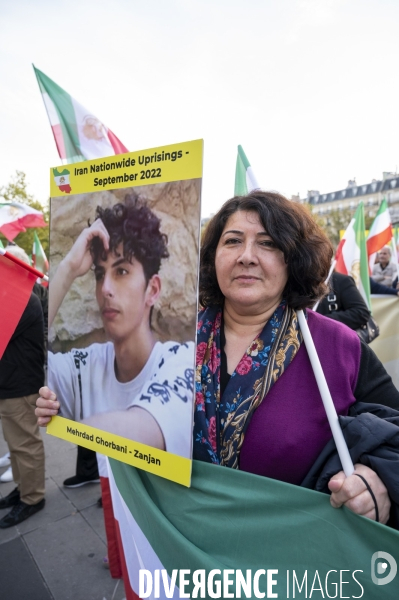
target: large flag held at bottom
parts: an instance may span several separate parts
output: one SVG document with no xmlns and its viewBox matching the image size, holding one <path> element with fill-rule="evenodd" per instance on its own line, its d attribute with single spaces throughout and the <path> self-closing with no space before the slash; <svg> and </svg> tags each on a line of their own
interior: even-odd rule
<svg viewBox="0 0 399 600">
<path fill-rule="evenodd" d="M 183 590 L 191 593 L 193 572 L 203 570 L 204 595 L 198 593 L 197 598 L 250 597 L 285 598 L 361 597 L 365 600 L 397 600 L 399 575 L 389 578 L 395 574 L 395 560 L 399 565 L 399 532 L 343 509 L 331 508 L 328 495 L 233 469 L 193 461 L 192 488 L 187 488 L 114 460 L 110 460 L 110 479 L 115 513 L 123 543 L 128 574 L 125 584 L 128 600 L 139 597 L 140 587 L 139 571 L 144 569 L 152 573 L 153 587 L 149 597 L 178 598 L 182 587 L 182 580 L 176 570 L 188 569 L 184 577 L 190 582 Z M 391 555 L 390 569 L 385 567 L 386 584 L 382 587 L 372 581 L 373 555 L 381 551 Z M 228 596 L 217 588 L 229 568 L 228 578 L 231 582 Z M 236 585 L 240 578 L 236 571 L 241 571 L 248 594 L 236 594 Z M 142 575 L 142 598 L 149 592 L 151 577 Z M 205 585 L 212 570 L 219 570 L 210 586 Z M 157 568 L 160 576 L 159 596 L 155 582 Z M 166 584 L 169 589 L 166 594 L 162 573 Z"/>
<path fill-rule="evenodd" d="M 356 211 L 338 247 L 335 258 L 337 262 L 335 267 L 336 271 L 353 277 L 360 292 L 370 310 L 371 310 L 370 291 L 370 285 L 368 263 L 365 233 L 364 210 L 363 202 L 360 202 Z"/>
<path fill-rule="evenodd" d="M 77 162 L 129 152 L 123 144 L 102 122 L 41 71 L 33 67 L 43 98 L 60 158 L 69 162 Z"/>
<path fill-rule="evenodd" d="M 235 187 L 234 192 L 235 196 L 241 196 L 246 195 L 254 189 L 259 189 L 259 184 L 258 184 L 252 168 L 241 145 L 239 145 L 237 157 L 235 179 Z"/>
</svg>

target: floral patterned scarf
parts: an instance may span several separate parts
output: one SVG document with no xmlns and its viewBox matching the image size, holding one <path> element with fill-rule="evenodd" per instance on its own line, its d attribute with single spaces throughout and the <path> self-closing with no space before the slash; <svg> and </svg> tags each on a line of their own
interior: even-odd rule
<svg viewBox="0 0 399 600">
<path fill-rule="evenodd" d="M 232 374 L 221 399 L 220 396 L 221 340 L 222 309 L 216 306 L 204 309 L 199 313 L 197 329 L 196 377 L 196 398 L 194 422 L 194 443 L 193 458 L 238 469 L 240 452 L 251 417 L 272 386 L 283 373 L 295 356 L 302 340 L 295 311 L 287 307 L 284 300 L 278 307 L 257 338 L 252 342 Z"/>
</svg>

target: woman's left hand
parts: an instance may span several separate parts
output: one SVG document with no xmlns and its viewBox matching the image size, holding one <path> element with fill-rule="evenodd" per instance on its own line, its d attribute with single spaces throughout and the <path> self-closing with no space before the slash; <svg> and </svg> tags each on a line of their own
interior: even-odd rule
<svg viewBox="0 0 399 600">
<path fill-rule="evenodd" d="M 331 504 L 334 508 L 338 508 L 344 505 L 355 513 L 374 520 L 376 519 L 376 514 L 374 502 L 372 497 L 361 478 L 354 474 L 347 478 L 342 470 L 332 477 L 329 482 L 328 487 L 332 493 L 330 500 Z M 355 464 L 355 472 L 362 476 L 368 483 L 374 494 L 378 506 L 379 516 L 379 522 L 386 524 L 388 522 L 391 504 L 387 490 L 384 484 L 375 471 L 364 465 L 360 464 Z"/>
</svg>

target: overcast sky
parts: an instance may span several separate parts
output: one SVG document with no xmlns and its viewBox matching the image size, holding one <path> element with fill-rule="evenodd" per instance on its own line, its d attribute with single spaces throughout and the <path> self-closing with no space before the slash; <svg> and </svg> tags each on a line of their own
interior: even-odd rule
<svg viewBox="0 0 399 600">
<path fill-rule="evenodd" d="M 398 123 L 397 115 L 399 103 L 398 48 L 399 1 L 393 0 L 15 0 L 0 0 L 1 38 L 0 185 L 7 184 L 17 169 L 26 172 L 30 191 L 39 201 L 47 199 L 49 192 L 49 168 L 60 163 L 31 62 L 105 123 L 131 151 L 200 138 L 205 141 L 202 213 L 207 216 L 233 195 L 237 145 L 242 144 L 261 186 L 291 195 L 299 192 L 302 198 L 310 188 L 325 192 L 342 189 L 353 176 L 360 185 L 381 177 L 383 171 L 395 171 L 399 164 Z"/>
</svg>

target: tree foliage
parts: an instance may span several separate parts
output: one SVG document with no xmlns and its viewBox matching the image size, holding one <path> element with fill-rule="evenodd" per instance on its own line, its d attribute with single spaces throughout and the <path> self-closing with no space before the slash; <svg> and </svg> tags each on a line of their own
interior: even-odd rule
<svg viewBox="0 0 399 600">
<path fill-rule="evenodd" d="M 26 176 L 24 172 L 17 170 L 14 176 L 8 184 L 0 187 L 0 202 L 17 202 L 25 204 L 42 212 L 45 222 L 49 223 L 49 212 L 48 205 L 36 200 L 32 194 L 28 193 L 27 187 Z M 23 232 L 17 235 L 13 241 L 25 250 L 28 255 L 32 254 L 34 231 L 36 231 L 39 239 L 47 256 L 49 255 L 49 227 L 42 227 L 35 230 L 30 228 Z M 0 239 L 5 247 L 8 243 L 7 239 L 0 233 Z"/>
<path fill-rule="evenodd" d="M 352 209 L 348 207 L 341 210 L 336 209 L 332 210 L 326 215 L 319 215 L 312 212 L 313 205 L 307 205 L 311 212 L 313 217 L 329 238 L 334 248 L 337 247 L 341 238 L 340 232 L 346 230 L 356 210 L 355 208 Z M 373 216 L 365 215 L 365 229 L 368 231 L 374 219 Z"/>
</svg>

